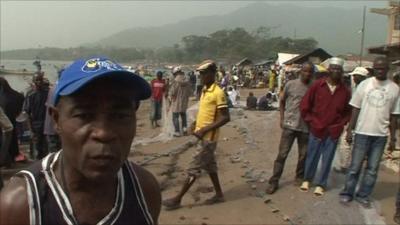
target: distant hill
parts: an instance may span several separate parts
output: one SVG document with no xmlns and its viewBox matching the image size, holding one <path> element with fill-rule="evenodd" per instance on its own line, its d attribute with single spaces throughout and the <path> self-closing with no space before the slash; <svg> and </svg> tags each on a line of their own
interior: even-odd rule
<svg viewBox="0 0 400 225">
<path fill-rule="evenodd" d="M 332 54 L 341 54 L 351 52 L 358 53 L 360 46 L 360 39 L 361 35 L 357 32 L 361 29 L 362 17 L 362 9 L 350 9 L 326 7 L 320 8 L 301 7 L 289 4 L 273 5 L 266 3 L 253 3 L 229 14 L 213 16 L 196 17 L 173 24 L 166 25 L 158 27 L 134 28 L 117 33 L 99 41 L 95 45 L 119 47 L 155 48 L 173 45 L 180 42 L 182 37 L 190 34 L 205 35 L 221 29 L 228 28 L 242 27 L 250 31 L 260 26 L 275 27 L 272 31 L 272 36 L 294 37 L 295 33 L 297 38 L 301 38 L 314 37 L 319 43 L 319 47 L 324 48 Z M 367 23 L 365 41 L 365 47 L 379 45 L 385 43 L 387 19 L 383 16 L 374 14 L 367 12 Z"/>
</svg>

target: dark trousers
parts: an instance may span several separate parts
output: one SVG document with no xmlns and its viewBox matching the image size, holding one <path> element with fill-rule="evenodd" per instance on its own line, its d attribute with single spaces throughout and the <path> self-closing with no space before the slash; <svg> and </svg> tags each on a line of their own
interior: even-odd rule
<svg viewBox="0 0 400 225">
<path fill-rule="evenodd" d="M 36 157 L 37 159 L 41 159 L 45 157 L 47 154 L 47 146 L 46 137 L 43 132 L 44 132 L 44 127 L 42 126 L 32 126 L 32 130 L 34 135 L 33 141 L 32 139 L 33 144 L 33 148 L 36 153 Z"/>
<path fill-rule="evenodd" d="M 48 135 L 46 136 L 47 138 L 47 143 L 48 151 L 51 152 L 56 152 L 60 150 L 61 148 L 61 143 L 60 139 L 58 135 Z"/>
<path fill-rule="evenodd" d="M 400 182 L 399 184 L 399 189 L 397 194 L 396 203 L 396 211 L 399 212 L 400 212 Z"/>
<path fill-rule="evenodd" d="M 296 179 L 302 179 L 304 175 L 304 169 L 307 149 L 308 137 L 308 133 L 293 130 L 284 128 L 282 132 L 279 148 L 279 151 L 276 159 L 274 162 L 273 174 L 269 181 L 270 184 L 278 184 L 283 171 L 286 160 L 294 142 L 297 138 L 298 150 L 298 161 L 296 171 Z"/>
<path fill-rule="evenodd" d="M 181 117 L 182 123 L 182 128 L 187 128 L 187 123 L 186 112 L 173 112 L 173 122 L 175 130 L 175 132 L 180 132 L 180 128 L 179 117 Z"/>
</svg>

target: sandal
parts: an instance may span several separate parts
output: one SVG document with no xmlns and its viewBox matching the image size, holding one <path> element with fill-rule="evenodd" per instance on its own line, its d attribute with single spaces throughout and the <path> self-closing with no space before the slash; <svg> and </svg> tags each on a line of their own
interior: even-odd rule
<svg viewBox="0 0 400 225">
<path fill-rule="evenodd" d="M 167 210 L 174 210 L 182 207 L 180 203 L 181 202 L 176 202 L 176 200 L 174 199 L 166 199 L 168 200 L 164 200 L 162 203 L 166 209 Z"/>
<path fill-rule="evenodd" d="M 324 189 L 322 187 L 318 186 L 315 188 L 314 195 L 320 197 L 324 195 Z"/>
<path fill-rule="evenodd" d="M 308 192 L 309 188 L 309 184 L 311 184 L 307 181 L 304 181 L 300 187 L 300 191 L 304 192 Z"/>
<path fill-rule="evenodd" d="M 209 205 L 215 204 L 217 203 L 221 203 L 225 201 L 224 197 L 216 196 L 214 196 L 204 201 L 204 204 Z"/>
</svg>

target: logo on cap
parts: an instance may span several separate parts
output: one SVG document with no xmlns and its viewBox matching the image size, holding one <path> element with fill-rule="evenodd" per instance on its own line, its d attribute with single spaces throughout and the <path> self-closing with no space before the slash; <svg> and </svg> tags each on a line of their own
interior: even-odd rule
<svg viewBox="0 0 400 225">
<path fill-rule="evenodd" d="M 111 70 L 122 70 L 122 67 L 121 67 L 117 64 L 107 59 L 95 58 L 94 58 L 86 61 L 86 62 L 82 68 L 82 71 L 85 72 L 96 72 L 102 69 Z"/>
</svg>

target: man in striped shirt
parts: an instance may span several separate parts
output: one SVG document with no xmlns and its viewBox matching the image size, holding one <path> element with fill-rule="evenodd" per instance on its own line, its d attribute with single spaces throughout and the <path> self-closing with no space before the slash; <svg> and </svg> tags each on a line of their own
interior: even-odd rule
<svg viewBox="0 0 400 225">
<path fill-rule="evenodd" d="M 143 168 L 127 160 L 136 131 L 136 112 L 140 101 L 149 98 L 151 94 L 151 89 L 148 83 L 141 77 L 123 69 L 123 67 L 106 58 L 94 57 L 86 60 L 77 60 L 64 70 L 55 89 L 54 96 L 50 113 L 55 123 L 55 128 L 61 139 L 62 150 L 48 155 L 28 168 L 21 171 L 14 176 L 0 194 L 0 224 L 134 224 L 138 225 L 157 224 L 158 217 L 161 205 L 161 196 L 158 184 L 153 175 Z"/>
</svg>

